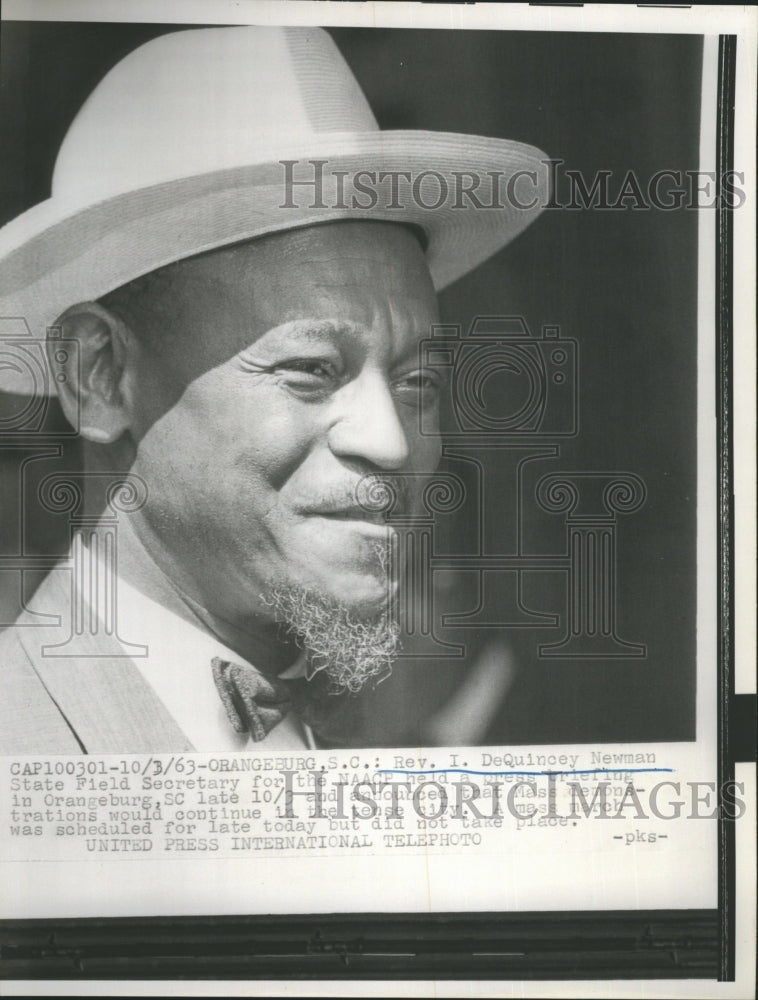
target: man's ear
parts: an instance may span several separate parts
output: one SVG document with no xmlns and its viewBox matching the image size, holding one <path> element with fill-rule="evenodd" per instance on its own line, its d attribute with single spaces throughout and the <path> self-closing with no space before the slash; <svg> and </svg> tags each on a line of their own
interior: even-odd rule
<svg viewBox="0 0 758 1000">
<path fill-rule="evenodd" d="M 85 439 L 99 443 L 113 443 L 129 429 L 129 412 L 125 375 L 130 332 L 121 319 L 97 303 L 85 302 L 71 307 L 62 314 L 54 326 L 64 339 L 78 342 L 78 352 L 61 351 L 59 337 L 47 337 L 47 354 L 64 414 Z"/>
</svg>

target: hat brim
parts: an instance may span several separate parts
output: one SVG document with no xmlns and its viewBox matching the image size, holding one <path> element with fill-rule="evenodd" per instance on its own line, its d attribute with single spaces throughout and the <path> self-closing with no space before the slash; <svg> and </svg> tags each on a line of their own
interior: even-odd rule
<svg viewBox="0 0 758 1000">
<path fill-rule="evenodd" d="M 534 147 L 512 141 L 446 133 L 407 131 L 355 133 L 327 133 L 319 142 L 289 146 L 267 162 L 173 180 L 121 194 L 78 209 L 56 194 L 0 229 L 0 317 L 25 324 L 32 339 L 42 339 L 64 310 L 76 302 L 92 300 L 150 271 L 197 254 L 280 231 L 343 219 L 371 219 L 412 224 L 425 232 L 427 261 L 436 289 L 442 289 L 490 257 L 519 234 L 535 219 L 550 197 L 547 155 Z M 29 393 L 28 377 L 17 365 L 0 366 L 0 390 Z M 314 159 L 325 161 L 319 190 L 302 183 L 287 190 L 282 160 L 297 160 L 292 176 L 300 180 L 315 177 Z M 365 171 L 385 174 L 386 183 L 367 184 Z M 395 185 L 386 176 L 391 173 L 402 175 Z"/>
</svg>

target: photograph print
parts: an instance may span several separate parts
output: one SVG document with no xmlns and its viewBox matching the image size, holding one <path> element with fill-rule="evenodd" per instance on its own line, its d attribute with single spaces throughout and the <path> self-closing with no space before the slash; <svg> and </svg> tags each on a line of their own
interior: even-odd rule
<svg viewBox="0 0 758 1000">
<path fill-rule="evenodd" d="M 743 195 L 734 177 L 718 188 L 700 173 L 702 35 L 6 21 L 2 31 L 0 234 L 0 670 L 3 754 L 80 754 L 693 741 L 696 733 L 698 210 L 722 197 L 737 208 Z"/>
</svg>

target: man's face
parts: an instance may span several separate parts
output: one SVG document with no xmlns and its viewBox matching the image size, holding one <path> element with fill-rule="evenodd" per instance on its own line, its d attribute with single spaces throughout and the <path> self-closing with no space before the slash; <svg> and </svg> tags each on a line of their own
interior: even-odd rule
<svg viewBox="0 0 758 1000">
<path fill-rule="evenodd" d="M 418 346 L 437 319 L 436 300 L 423 253 L 413 235 L 401 226 L 371 222 L 340 222 L 277 235 L 185 262 L 173 284 L 172 300 L 159 304 L 166 332 L 154 331 L 154 346 L 139 347 L 131 382 L 133 435 L 138 446 L 132 470 L 146 479 L 151 496 L 143 513 L 160 545 L 183 566 L 220 614 L 236 618 L 267 611 L 259 598 L 273 587 L 296 585 L 366 614 L 377 612 L 387 599 L 385 555 L 389 529 L 358 506 L 355 487 L 366 474 L 431 473 L 439 458 L 439 438 L 419 433 L 419 409 L 425 409 L 425 427 L 436 426 L 437 377 L 427 370 L 420 372 Z"/>
</svg>

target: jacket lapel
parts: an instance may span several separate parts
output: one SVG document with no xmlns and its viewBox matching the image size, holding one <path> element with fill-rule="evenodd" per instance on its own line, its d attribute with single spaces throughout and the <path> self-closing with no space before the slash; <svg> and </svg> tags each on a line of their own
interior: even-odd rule
<svg viewBox="0 0 758 1000">
<path fill-rule="evenodd" d="M 86 753 L 133 753 L 190 751 L 194 748 L 133 662 L 124 652 L 116 637 L 101 630 L 94 634 L 85 628 L 74 636 L 71 569 L 62 567 L 51 572 L 30 602 L 34 611 L 28 611 L 19 619 L 17 634 L 38 675 Z M 42 624 L 39 615 L 54 616 L 61 624 Z M 65 645 L 68 637 L 75 638 L 75 644 Z"/>
</svg>

